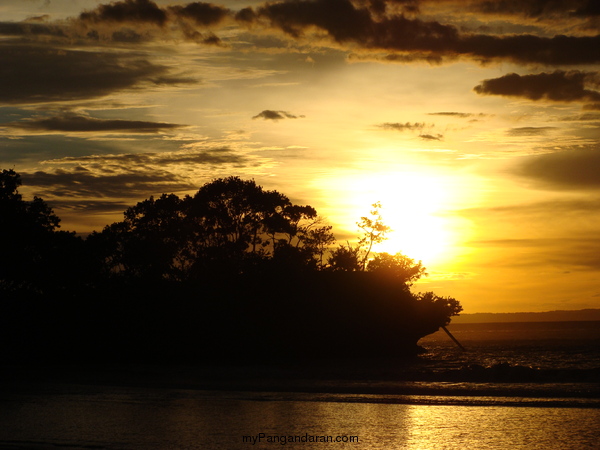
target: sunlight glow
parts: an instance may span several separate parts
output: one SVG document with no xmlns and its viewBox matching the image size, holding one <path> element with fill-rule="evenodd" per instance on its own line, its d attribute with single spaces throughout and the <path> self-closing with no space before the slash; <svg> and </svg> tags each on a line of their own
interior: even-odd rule
<svg viewBox="0 0 600 450">
<path fill-rule="evenodd" d="M 367 175 L 361 174 L 335 181 L 337 189 L 343 189 L 347 204 L 347 214 L 344 214 L 345 227 L 350 230 L 347 224 L 355 224 L 363 216 L 368 215 L 372 204 L 378 201 L 383 205 L 380 211 L 383 222 L 392 228 L 385 241 L 373 248 L 375 252 L 401 253 L 418 261 L 421 260 L 426 266 L 452 259 L 452 247 L 467 238 L 468 230 L 458 218 L 452 216 L 451 210 L 461 203 L 460 187 L 451 176 L 438 174 L 414 171 L 390 171 L 390 172 Z"/>
<path fill-rule="evenodd" d="M 443 217 L 436 215 L 443 207 L 447 194 L 439 180 L 419 174 L 412 173 L 383 174 L 370 180 L 382 206 L 381 213 L 384 223 L 391 227 L 391 232 L 387 235 L 388 239 L 376 247 L 375 251 L 393 253 L 400 252 L 414 259 L 429 262 L 442 254 L 451 239 L 450 230 L 446 229 Z"/>
</svg>

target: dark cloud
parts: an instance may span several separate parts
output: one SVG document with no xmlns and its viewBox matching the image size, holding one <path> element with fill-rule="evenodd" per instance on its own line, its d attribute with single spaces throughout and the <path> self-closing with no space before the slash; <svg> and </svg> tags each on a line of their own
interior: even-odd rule
<svg viewBox="0 0 600 450">
<path fill-rule="evenodd" d="M 546 135 L 548 131 L 556 129 L 555 127 L 520 127 L 516 128 L 513 128 L 507 131 L 508 136 L 533 136 Z"/>
<path fill-rule="evenodd" d="M 600 189 L 600 145 L 571 149 L 527 158 L 514 172 L 519 175 L 528 178 L 543 188 L 562 190 Z"/>
<path fill-rule="evenodd" d="M 476 115 L 471 113 L 451 112 L 435 112 L 433 113 L 428 113 L 428 115 L 432 115 L 447 116 L 462 118 L 468 118 L 473 116 Z"/>
<path fill-rule="evenodd" d="M 178 192 L 198 188 L 188 177 L 189 173 L 181 170 L 182 165 L 187 168 L 204 167 L 209 170 L 215 170 L 219 167 L 245 167 L 260 164 L 228 147 L 187 151 L 167 152 L 153 152 L 133 154 L 93 155 L 82 157 L 68 157 L 45 162 L 50 166 L 59 166 L 55 169 L 41 170 L 32 172 L 20 171 L 24 185 L 43 197 L 52 197 L 69 201 L 69 199 L 97 199 L 111 198 L 116 199 L 145 197 L 159 193 Z"/>
<path fill-rule="evenodd" d="M 169 68 L 158 65 L 136 55 L 130 55 L 97 51 L 78 51 L 46 48 L 42 45 L 0 45 L 0 87 L 0 102 L 7 104 L 31 104 L 48 102 L 77 100 L 101 97 L 117 91 L 138 86 L 144 82 L 155 83 L 169 76 Z"/>
<path fill-rule="evenodd" d="M 167 22 L 167 15 L 165 11 L 157 6 L 156 3 L 149 0 L 125 0 L 123 1 L 113 2 L 109 4 L 101 4 L 94 10 L 81 13 L 79 19 L 84 22 L 99 23 L 109 22 L 128 23 L 149 23 L 162 26 Z"/>
<path fill-rule="evenodd" d="M 157 166 L 162 167 L 174 164 L 189 164 L 212 165 L 234 164 L 239 165 L 250 164 L 250 160 L 227 147 L 215 148 L 187 151 L 165 152 L 154 152 L 108 155 L 93 155 L 81 157 L 67 157 L 52 162 L 63 164 L 91 165 L 95 167 L 110 168 L 117 170 L 133 166 L 142 167 L 152 167 Z"/>
<path fill-rule="evenodd" d="M 384 123 L 377 126 L 388 130 L 401 131 L 406 131 L 419 130 L 423 129 L 426 125 L 425 123 L 413 123 L 408 122 L 404 123 Z"/>
<path fill-rule="evenodd" d="M 23 22 L 0 22 L 0 36 L 10 36 L 14 37 L 29 36 L 48 36 L 62 38 L 68 37 L 64 27 L 59 25 L 40 23 L 28 21 Z"/>
<path fill-rule="evenodd" d="M 557 14 L 564 16 L 569 14 L 578 15 L 587 15 L 592 12 L 591 7 L 595 0 L 503 0 L 499 1 L 485 0 L 475 3 L 473 8 L 483 13 L 490 14 L 521 15 L 530 18 L 537 18 L 547 16 L 554 16 Z"/>
<path fill-rule="evenodd" d="M 470 118 L 472 122 L 490 116 L 489 114 L 481 113 L 471 113 L 455 112 L 449 111 L 451 112 L 438 112 L 428 113 L 428 115 L 443 116 L 448 117 L 465 118 L 463 119 Z"/>
<path fill-rule="evenodd" d="M 97 174 L 85 167 L 77 167 L 71 170 L 59 169 L 53 172 L 46 171 L 26 172 L 21 173 L 23 182 L 33 189 L 42 189 L 43 195 L 61 198 L 118 198 L 144 196 L 163 190 L 171 192 L 192 189 L 192 185 L 180 176 L 172 172 L 155 167 L 152 171 L 136 168 L 131 168 L 125 172 L 109 174 L 110 173 Z"/>
<path fill-rule="evenodd" d="M 436 135 L 430 134 L 420 134 L 419 137 L 424 140 L 443 140 L 443 135 L 441 134 L 434 134 Z"/>
<path fill-rule="evenodd" d="M 496 95 L 526 98 L 532 100 L 547 100 L 559 102 L 581 102 L 593 105 L 600 104 L 600 92 L 587 87 L 600 88 L 598 72 L 564 71 L 557 70 L 551 73 L 542 73 L 526 75 L 519 75 L 515 73 L 508 74 L 498 78 L 484 80 L 481 84 L 475 87 L 474 91 L 482 95 Z"/>
<path fill-rule="evenodd" d="M 211 45 L 222 45 L 221 39 L 212 32 L 203 32 L 201 29 L 219 24 L 233 16 L 233 12 L 221 6 L 203 2 L 193 2 L 183 5 L 175 5 L 162 8 L 151 0 L 121 0 L 99 5 L 94 9 L 82 12 L 76 17 L 63 22 L 49 23 L 39 18 L 31 18 L 22 22 L 0 22 L 0 36 L 7 36 L 18 38 L 53 40 L 67 45 L 76 40 L 79 45 L 86 42 L 109 41 L 133 44 L 147 42 L 158 39 L 184 39 Z"/>
<path fill-rule="evenodd" d="M 435 125 L 428 125 L 424 123 L 420 122 L 411 123 L 410 121 L 405 123 L 387 123 L 379 124 L 378 127 L 388 130 L 404 132 L 405 131 L 422 131 L 426 127 L 431 128 Z M 425 133 L 421 132 L 418 137 L 424 140 L 443 140 L 443 135 L 439 134 L 435 134 Z"/>
<path fill-rule="evenodd" d="M 579 3 L 577 7 L 573 13 L 573 15 L 577 16 L 596 17 L 600 16 L 600 3 L 596 0 L 585 0 L 583 1 L 577 3 Z"/>
<path fill-rule="evenodd" d="M 578 37 L 560 35 L 550 38 L 531 35 L 516 35 L 498 36 L 461 32 L 457 27 L 434 21 L 407 18 L 404 14 L 375 17 L 367 6 L 356 6 L 351 0 L 298 0 L 294 1 L 268 3 L 251 12 L 246 10 L 238 15 L 238 19 L 260 23 L 267 22 L 271 27 L 281 30 L 293 38 L 300 39 L 309 31 L 316 28 L 326 32 L 333 41 L 342 44 L 351 43 L 365 50 L 381 50 L 398 53 L 400 58 L 410 55 L 419 55 L 424 58 L 438 58 L 453 59 L 459 57 L 470 57 L 481 61 L 506 60 L 519 63 L 566 64 L 593 63 L 600 61 L 600 36 Z"/>
<path fill-rule="evenodd" d="M 79 214 L 96 214 L 122 212 L 133 205 L 120 201 L 96 201 L 92 200 L 84 201 L 55 200 L 51 202 L 51 206 L 55 209 L 59 209 L 65 211 L 73 211 Z"/>
<path fill-rule="evenodd" d="M 99 5 L 96 9 L 79 14 L 79 20 L 85 23 L 103 24 L 112 22 L 134 24 L 151 24 L 162 27 L 175 18 L 188 18 L 198 25 L 206 26 L 217 24 L 230 15 L 231 11 L 223 7 L 203 2 L 191 2 L 184 6 L 178 5 L 161 8 L 155 2 L 148 0 L 123 0 Z"/>
<path fill-rule="evenodd" d="M 598 29 L 600 24 L 596 20 L 600 15 L 600 3 L 596 0 L 503 0 L 499 1 L 487 0 L 475 2 L 472 9 L 480 13 L 490 15 L 514 17 L 521 17 L 538 22 L 560 22 L 565 23 L 565 19 L 574 18 L 584 19 L 583 27 L 590 29 Z"/>
<path fill-rule="evenodd" d="M 556 34 L 583 33 L 590 31 L 597 32 L 600 28 L 599 14 L 600 6 L 597 0 L 446 0 L 442 2 L 435 0 L 421 0 L 421 4 L 424 10 L 433 14 L 437 13 L 444 17 L 452 17 L 456 20 L 462 19 L 462 23 L 471 25 L 472 29 L 489 32 L 520 34 L 528 31 L 547 33 L 553 30 Z"/>
<path fill-rule="evenodd" d="M 501 35 L 466 31 L 461 27 L 433 20 L 423 20 L 416 17 L 421 3 L 430 5 L 432 10 L 454 8 L 454 13 L 441 16 L 450 18 L 459 13 L 520 15 L 526 17 L 542 16 L 544 10 L 565 15 L 597 17 L 593 3 L 581 0 L 570 6 L 565 0 L 554 2 L 520 1 L 485 2 L 444 2 L 443 6 L 426 1 L 406 0 L 296 0 L 269 2 L 255 8 L 246 7 L 236 12 L 221 6 L 205 2 L 196 2 L 162 7 L 150 0 L 122 0 L 100 5 L 92 10 L 83 12 L 66 27 L 58 27 L 31 21 L 27 24 L 4 24 L 4 32 L 13 35 L 56 34 L 92 39 L 108 39 L 119 42 L 135 43 L 157 38 L 179 37 L 210 45 L 223 45 L 221 39 L 212 32 L 206 33 L 200 29 L 218 25 L 233 18 L 242 24 L 276 29 L 295 39 L 300 39 L 317 29 L 321 38 L 324 33 L 337 44 L 350 45 L 355 54 L 366 53 L 384 61 L 407 62 L 419 60 L 435 64 L 464 57 L 482 61 L 505 60 L 523 64 L 538 63 L 549 65 L 596 63 L 600 60 L 600 36 L 571 36 L 560 34 L 552 38 L 520 33 Z"/>
<path fill-rule="evenodd" d="M 164 37 L 173 32 L 179 32 L 185 39 L 212 45 L 221 45 L 221 39 L 213 33 L 204 34 L 195 27 L 206 27 L 215 25 L 233 15 L 229 9 L 209 3 L 201 2 L 192 2 L 185 5 L 177 5 L 161 8 L 155 2 L 148 0 L 125 0 L 99 5 L 96 9 L 84 12 L 80 14 L 74 25 L 82 27 L 87 32 L 87 36 L 98 39 L 107 37 L 113 41 L 126 42 L 136 42 L 153 38 Z"/>
<path fill-rule="evenodd" d="M 264 110 L 257 115 L 252 117 L 252 119 L 257 119 L 261 118 L 267 120 L 271 120 L 276 121 L 288 118 L 289 119 L 303 118 L 303 115 L 297 116 L 285 111 L 277 110 Z"/>
<path fill-rule="evenodd" d="M 155 140 L 150 144 L 147 139 L 141 139 L 134 141 L 96 140 L 87 139 L 83 136 L 77 137 L 56 133 L 52 133 L 43 135 L 38 133 L 21 133 L 16 140 L 9 132 L 0 132 L 0 163 L 5 164 L 16 165 L 14 169 L 21 173 L 24 167 L 30 167 L 44 160 L 81 155 L 112 153 L 116 151 L 133 151 L 146 148 L 151 144 L 154 149 L 158 145 L 165 147 L 169 150 L 177 149 L 180 144 L 175 141 L 167 140 Z"/>
<path fill-rule="evenodd" d="M 170 6 L 169 10 L 177 16 L 181 18 L 188 18 L 198 25 L 207 26 L 216 24 L 222 21 L 230 15 L 231 11 L 223 7 L 203 2 L 195 2 L 182 6 Z"/>
<path fill-rule="evenodd" d="M 146 40 L 145 36 L 131 29 L 122 29 L 112 33 L 111 40 L 115 42 L 128 43 L 138 43 Z"/>
<path fill-rule="evenodd" d="M 585 121 L 583 122 L 592 121 L 600 121 L 600 113 L 585 113 L 580 115 L 564 117 L 560 120 L 565 121 Z"/>
<path fill-rule="evenodd" d="M 373 13 L 377 15 L 384 15 L 390 6 L 398 10 L 404 13 L 415 13 L 419 12 L 419 6 L 422 0 L 356 0 L 355 3 L 370 10 Z"/>
<path fill-rule="evenodd" d="M 137 133 L 151 133 L 178 128 L 182 126 L 177 124 L 129 120 L 109 120 L 99 119 L 77 114 L 70 113 L 66 113 L 61 115 L 45 118 L 30 119 L 18 122 L 7 124 L 11 127 L 40 132 L 114 132 Z"/>
</svg>

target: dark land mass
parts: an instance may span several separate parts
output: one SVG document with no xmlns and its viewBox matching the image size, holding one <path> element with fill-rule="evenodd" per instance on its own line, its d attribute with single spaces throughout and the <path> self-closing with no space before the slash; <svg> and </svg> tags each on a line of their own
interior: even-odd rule
<svg viewBox="0 0 600 450">
<path fill-rule="evenodd" d="M 435 303 L 415 300 L 401 283 L 368 273 L 350 273 L 340 272 L 286 275 L 269 272 L 262 275 L 226 277 L 191 283 L 161 281 L 134 283 L 129 280 L 107 280 L 92 288 L 42 295 L 19 292 L 4 296 L 0 321 L 0 354 L 2 360 L 24 363 L 135 363 L 174 364 L 235 363 L 342 358 L 379 357 L 408 357 L 419 352 L 418 339 L 435 332 L 448 321 L 448 311 Z"/>
</svg>

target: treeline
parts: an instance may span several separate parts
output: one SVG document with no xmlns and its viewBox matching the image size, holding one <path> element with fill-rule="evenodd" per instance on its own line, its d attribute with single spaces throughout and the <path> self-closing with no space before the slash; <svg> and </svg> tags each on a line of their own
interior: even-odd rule
<svg viewBox="0 0 600 450">
<path fill-rule="evenodd" d="M 10 169 L 0 173 L 0 285 L 3 343 L 0 356 L 8 360 L 181 361 L 225 360 L 389 355 L 413 353 L 419 338 L 435 331 L 463 309 L 456 299 L 410 292 L 411 284 L 426 273 L 424 266 L 401 254 L 372 254 L 372 246 L 385 238 L 388 227 L 383 224 L 376 203 L 372 212 L 358 223 L 362 233 L 357 244 L 337 245 L 332 230 L 311 206 L 294 205 L 286 196 L 237 177 L 217 179 L 201 187 L 195 195 L 181 198 L 173 194 L 152 197 L 125 210 L 123 219 L 84 239 L 71 232 L 59 231 L 60 220 L 40 197 L 26 202 L 18 192 L 22 178 Z"/>
</svg>

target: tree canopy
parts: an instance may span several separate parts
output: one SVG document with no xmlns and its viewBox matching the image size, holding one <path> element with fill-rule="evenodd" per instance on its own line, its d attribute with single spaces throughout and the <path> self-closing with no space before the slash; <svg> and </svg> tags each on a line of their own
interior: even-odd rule
<svg viewBox="0 0 600 450">
<path fill-rule="evenodd" d="M 219 274 L 243 273 L 274 260 L 280 265 L 293 264 L 312 268 L 323 267 L 323 252 L 334 240 L 330 226 L 324 225 L 313 207 L 292 204 L 286 196 L 275 191 L 267 191 L 253 181 L 242 180 L 238 176 L 215 180 L 201 187 L 195 195 L 180 198 L 174 194 L 164 194 L 158 199 L 150 198 L 126 210 L 123 221 L 111 224 L 100 233 L 93 233 L 88 239 L 104 252 L 103 256 L 108 272 L 129 276 L 160 277 L 179 280 Z"/>
<path fill-rule="evenodd" d="M 11 291 L 15 289 L 40 290 L 46 285 L 58 283 L 73 262 L 69 260 L 69 253 L 75 251 L 81 243 L 72 233 L 58 231 L 60 220 L 49 206 L 39 197 L 34 197 L 32 201 L 24 201 L 18 189 L 21 185 L 21 176 L 11 169 L 0 172 L 0 246 L 2 253 L 0 260 L 0 286 L 5 290 Z"/>
</svg>

